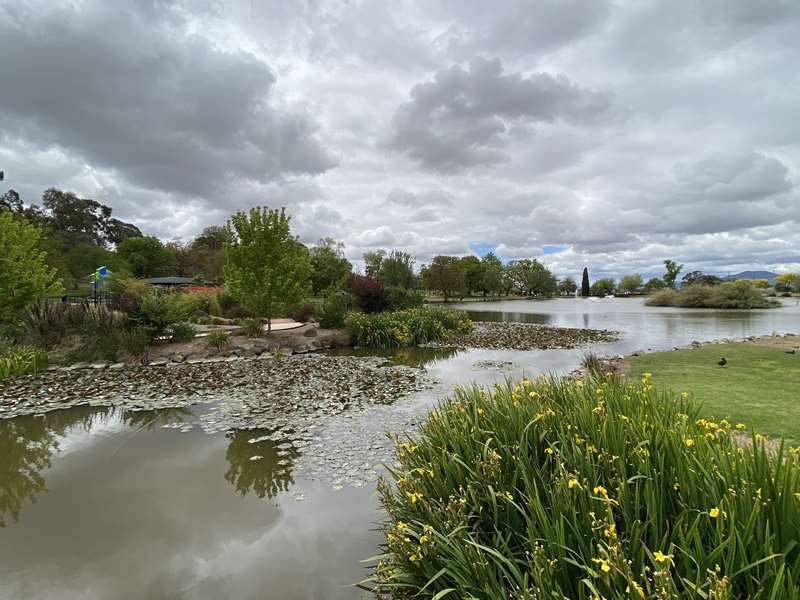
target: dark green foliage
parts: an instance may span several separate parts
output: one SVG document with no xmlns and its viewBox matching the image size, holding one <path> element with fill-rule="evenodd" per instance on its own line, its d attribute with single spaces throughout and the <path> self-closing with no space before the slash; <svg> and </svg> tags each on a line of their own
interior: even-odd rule
<svg viewBox="0 0 800 600">
<path fill-rule="evenodd" d="M 478 257 L 471 255 L 460 258 L 460 265 L 464 273 L 465 279 L 465 289 L 468 294 L 472 294 L 483 290 L 484 277 L 485 271 L 485 265 Z"/>
<path fill-rule="evenodd" d="M 187 316 L 174 296 L 154 289 L 142 297 L 138 311 L 131 317 L 138 325 L 150 331 L 153 338 L 162 335 Z"/>
<path fill-rule="evenodd" d="M 566 277 L 558 283 L 558 287 L 559 291 L 562 295 L 574 295 L 577 289 L 577 285 L 575 281 L 570 277 Z"/>
<path fill-rule="evenodd" d="M 668 259 L 664 261 L 666 272 L 662 277 L 666 287 L 674 288 L 677 277 L 684 266 Z"/>
<path fill-rule="evenodd" d="M 380 484 L 382 503 L 388 515 L 385 546 L 374 579 L 383 595 L 434 599 L 457 597 L 492 598 L 558 598 L 628 600 L 632 598 L 721 599 L 748 598 L 796 600 L 800 595 L 800 463 L 782 444 L 772 449 L 754 432 L 742 441 L 728 422 L 701 418 L 700 408 L 688 398 L 654 390 L 647 374 L 634 385 L 609 378 L 510 382 L 491 388 L 459 389 L 427 417 L 417 439 L 397 440 L 398 467 L 390 472 L 394 485 Z"/>
<path fill-rule="evenodd" d="M 483 277 L 480 289 L 484 296 L 488 294 L 500 294 L 503 284 L 503 274 L 504 270 L 501 261 L 492 252 L 488 252 L 481 260 L 483 267 Z"/>
<path fill-rule="evenodd" d="M 682 286 L 699 284 L 702 285 L 712 286 L 722 283 L 722 279 L 720 277 L 713 275 L 706 275 L 699 271 L 694 271 L 684 275 L 681 280 L 682 282 Z"/>
<path fill-rule="evenodd" d="M 528 296 L 551 297 L 557 293 L 558 289 L 557 281 L 554 275 L 541 263 L 535 259 L 523 259 L 512 261 L 507 268 L 507 272 L 515 287 L 518 292 Z"/>
<path fill-rule="evenodd" d="M 175 275 L 177 264 L 175 254 L 157 238 L 150 236 L 145 237 L 133 237 L 124 239 L 117 247 L 117 255 L 129 265 L 132 274 L 137 277 L 146 278 Z"/>
<path fill-rule="evenodd" d="M 421 308 L 367 315 L 360 313 L 349 313 L 346 319 L 346 325 L 351 334 L 355 345 L 380 348 L 399 347 L 417 345 L 445 340 L 451 337 L 471 331 L 473 325 L 464 312 L 438 307 L 425 307 Z"/>
<path fill-rule="evenodd" d="M 665 288 L 666 286 L 662 279 L 658 278 L 651 278 L 646 282 L 645 287 L 645 292 L 648 294 L 652 294 L 657 291 Z"/>
<path fill-rule="evenodd" d="M 462 295 L 466 287 L 466 278 L 458 257 L 440 255 L 433 258 L 430 264 L 424 267 L 421 272 L 424 287 L 429 290 L 440 292 L 446 303 L 451 297 Z"/>
<path fill-rule="evenodd" d="M 424 302 L 424 294 L 418 290 L 410 289 L 404 287 L 390 286 L 387 289 L 389 308 L 392 310 L 399 310 L 411 308 L 417 308 L 422 306 Z"/>
<path fill-rule="evenodd" d="M 346 275 L 352 271 L 352 264 L 344 257 L 344 244 L 331 238 L 322 238 L 309 252 L 312 271 L 311 278 L 313 295 L 319 295 L 329 288 L 338 284 Z"/>
<path fill-rule="evenodd" d="M 369 277 L 376 279 L 379 278 L 383 261 L 386 256 L 386 251 L 380 248 L 379 250 L 367 252 L 363 254 L 363 258 L 365 265 L 365 274 Z"/>
<path fill-rule="evenodd" d="M 348 312 L 355 307 L 355 299 L 351 293 L 345 290 L 331 290 L 326 297 L 324 302 L 318 313 L 318 320 L 321 327 L 331 329 L 342 328 L 345 324 L 345 318 Z"/>
<path fill-rule="evenodd" d="M 263 337 L 264 333 L 264 323 L 259 319 L 245 319 L 243 323 L 242 332 L 246 337 L 256 338 Z"/>
<path fill-rule="evenodd" d="M 615 283 L 613 279 L 609 278 L 601 278 L 594 282 L 591 287 L 591 296 L 604 297 L 613 294 L 615 289 Z"/>
<path fill-rule="evenodd" d="M 185 322 L 180 322 L 172 326 L 172 340 L 176 342 L 187 342 L 193 340 L 196 335 L 196 328 L 191 323 Z"/>
<path fill-rule="evenodd" d="M 230 335 L 228 332 L 221 330 L 215 330 L 210 332 L 206 338 L 206 342 L 209 347 L 218 350 L 218 351 L 226 349 L 230 344 Z"/>
<path fill-rule="evenodd" d="M 590 285 L 588 272 L 588 268 L 584 267 L 582 275 L 581 288 L 581 297 L 590 297 Z"/>
<path fill-rule="evenodd" d="M 415 278 L 413 269 L 414 265 L 414 260 L 410 254 L 400 251 L 392 251 L 389 255 L 384 258 L 381 263 L 379 272 L 380 278 L 386 287 L 393 287 L 412 288 L 415 283 Z"/>
</svg>

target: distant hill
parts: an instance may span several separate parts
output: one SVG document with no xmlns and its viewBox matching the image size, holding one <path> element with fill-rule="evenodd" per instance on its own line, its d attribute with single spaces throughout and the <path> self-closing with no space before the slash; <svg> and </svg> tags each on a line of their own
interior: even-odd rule
<svg viewBox="0 0 800 600">
<path fill-rule="evenodd" d="M 767 271 L 746 271 L 724 277 L 723 279 L 727 280 L 748 279 L 766 279 L 772 282 L 777 277 L 778 273 Z"/>
</svg>

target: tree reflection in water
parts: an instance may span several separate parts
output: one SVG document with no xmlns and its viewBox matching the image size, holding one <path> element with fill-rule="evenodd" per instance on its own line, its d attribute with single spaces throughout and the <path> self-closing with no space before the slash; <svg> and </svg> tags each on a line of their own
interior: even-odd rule
<svg viewBox="0 0 800 600">
<path fill-rule="evenodd" d="M 122 419 L 125 424 L 131 427 L 142 430 L 150 431 L 165 424 L 184 422 L 193 415 L 192 411 L 187 407 L 178 407 L 153 410 L 134 410 L 125 411 L 122 415 Z"/>
<path fill-rule="evenodd" d="M 0 419 L 0 527 L 5 527 L 8 523 L 8 517 L 14 523 L 18 522 L 21 509 L 25 501 L 35 502 L 38 494 L 47 489 L 42 472 L 51 466 L 51 457 L 59 448 L 59 440 L 68 430 L 78 427 L 86 431 L 90 430 L 97 420 L 104 420 L 111 409 L 104 407 L 79 406 L 67 410 L 53 411 L 41 417 L 28 416 L 9 419 Z"/>
<path fill-rule="evenodd" d="M 259 498 L 272 498 L 282 491 L 287 491 L 294 482 L 292 475 L 293 460 L 299 455 L 294 447 L 278 448 L 277 442 L 266 440 L 250 443 L 251 439 L 262 437 L 271 433 L 269 430 L 239 430 L 225 435 L 230 441 L 226 454 L 229 466 L 224 478 L 243 496 L 251 492 L 255 493 Z M 254 457 L 264 457 L 254 460 L 250 460 Z"/>
</svg>

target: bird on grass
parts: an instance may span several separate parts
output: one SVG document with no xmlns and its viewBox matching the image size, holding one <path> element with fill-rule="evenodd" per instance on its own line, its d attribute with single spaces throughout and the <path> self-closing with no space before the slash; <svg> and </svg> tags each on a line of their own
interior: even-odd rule
<svg viewBox="0 0 800 600">
<path fill-rule="evenodd" d="M 725 367 L 727 363 L 727 360 L 723 357 L 722 356 L 718 362 L 718 365 L 721 367 Z"/>
<path fill-rule="evenodd" d="M 794 349 L 790 350 L 786 350 L 785 353 L 790 354 L 796 354 L 796 350 Z"/>
</svg>

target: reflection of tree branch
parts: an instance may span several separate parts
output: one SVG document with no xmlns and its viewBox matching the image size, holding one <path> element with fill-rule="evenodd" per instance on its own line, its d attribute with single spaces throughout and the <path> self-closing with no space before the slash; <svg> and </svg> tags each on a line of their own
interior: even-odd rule
<svg viewBox="0 0 800 600">
<path fill-rule="evenodd" d="M 122 416 L 123 422 L 129 426 L 150 431 L 159 426 L 167 423 L 180 422 L 185 422 L 187 418 L 193 415 L 192 411 L 187 407 L 176 407 L 153 410 L 133 410 L 125 411 Z"/>
<path fill-rule="evenodd" d="M 35 497 L 45 489 L 45 480 L 41 472 L 51 466 L 51 457 L 58 449 L 58 438 L 66 433 L 68 429 L 78 426 L 88 430 L 97 418 L 105 418 L 110 409 L 98 407 L 80 406 L 65 410 L 53 411 L 42 417 L 27 416 L 10 419 L 0 419 L 0 527 L 4 527 L 7 523 L 4 517 L 9 514 L 14 523 L 18 521 L 21 508 L 26 499 L 35 503 Z"/>
<path fill-rule="evenodd" d="M 226 435 L 230 441 L 226 454 L 230 466 L 223 477 L 243 496 L 252 491 L 260 498 L 271 498 L 283 491 L 287 491 L 294 482 L 292 475 L 293 460 L 299 455 L 294 448 L 287 449 L 285 456 L 281 456 L 275 442 L 266 440 L 250 444 L 248 440 L 270 434 L 265 430 L 239 430 Z M 250 460 L 254 456 L 264 457 L 257 460 Z"/>
</svg>

